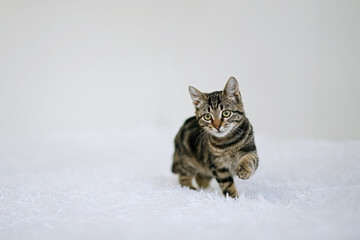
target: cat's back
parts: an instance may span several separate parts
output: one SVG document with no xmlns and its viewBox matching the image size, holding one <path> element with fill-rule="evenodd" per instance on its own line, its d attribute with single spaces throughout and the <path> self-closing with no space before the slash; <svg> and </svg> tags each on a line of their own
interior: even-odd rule
<svg viewBox="0 0 360 240">
<path fill-rule="evenodd" d="M 197 159 L 202 159 L 201 155 L 203 151 L 201 151 L 201 143 L 203 143 L 202 138 L 206 135 L 204 131 L 199 124 L 195 116 L 187 119 L 182 126 L 177 134 L 175 138 L 174 145 L 175 143 L 175 149 L 173 159 L 172 172 L 177 173 L 184 173 L 184 166 L 187 166 L 186 169 L 188 172 L 191 168 L 195 173 L 197 167 L 195 167 L 194 162 L 199 160 Z"/>
<path fill-rule="evenodd" d="M 199 137 L 204 131 L 200 126 L 195 116 L 188 118 L 184 123 L 177 134 L 175 138 L 175 148 L 186 148 L 183 150 L 189 151 L 196 152 L 197 145 L 198 143 L 197 141 Z"/>
</svg>

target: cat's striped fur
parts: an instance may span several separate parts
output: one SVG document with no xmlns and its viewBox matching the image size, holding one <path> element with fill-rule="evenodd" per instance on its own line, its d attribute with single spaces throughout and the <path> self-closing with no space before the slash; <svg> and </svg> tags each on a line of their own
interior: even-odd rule
<svg viewBox="0 0 360 240">
<path fill-rule="evenodd" d="M 224 195 L 228 195 L 237 198 L 238 194 L 232 177 L 237 175 L 241 179 L 247 179 L 254 173 L 258 166 L 258 157 L 254 137 L 253 128 L 245 114 L 237 80 L 231 77 L 228 81 L 223 91 L 218 91 L 210 93 L 203 93 L 193 87 L 189 86 L 189 91 L 195 107 L 195 116 L 188 119 L 180 129 L 175 139 L 175 149 L 173 160 L 172 171 L 179 175 L 179 181 L 181 185 L 196 189 L 192 183 L 194 177 L 199 187 L 204 188 L 208 187 L 210 180 L 214 177 L 220 186 Z"/>
</svg>

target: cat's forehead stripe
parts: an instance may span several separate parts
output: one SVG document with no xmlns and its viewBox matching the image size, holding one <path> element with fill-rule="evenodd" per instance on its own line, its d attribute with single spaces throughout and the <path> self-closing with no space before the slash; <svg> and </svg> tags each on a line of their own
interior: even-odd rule
<svg viewBox="0 0 360 240">
<path fill-rule="evenodd" d="M 220 102 L 220 92 L 213 92 L 209 94 L 209 98 L 208 102 L 209 100 L 208 104 L 214 109 L 216 109 L 218 105 Z"/>
</svg>

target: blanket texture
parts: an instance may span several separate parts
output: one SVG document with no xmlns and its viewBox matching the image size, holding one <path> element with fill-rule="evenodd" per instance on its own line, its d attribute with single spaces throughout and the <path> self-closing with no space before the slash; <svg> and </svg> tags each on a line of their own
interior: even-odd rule
<svg viewBox="0 0 360 240">
<path fill-rule="evenodd" d="M 198 191 L 181 188 L 170 170 L 172 160 L 173 140 L 177 130 L 144 128 L 128 131 L 82 132 L 32 136 L 12 137 L 1 136 L 0 143 L 0 239 L 130 239 L 328 239 L 360 239 L 360 173 L 360 141 L 334 141 L 303 139 L 283 139 L 266 136 L 255 136 L 261 161 L 256 174 L 245 181 L 236 178 L 235 182 L 240 195 L 238 199 L 225 198 L 214 179 L 209 189 Z"/>
</svg>

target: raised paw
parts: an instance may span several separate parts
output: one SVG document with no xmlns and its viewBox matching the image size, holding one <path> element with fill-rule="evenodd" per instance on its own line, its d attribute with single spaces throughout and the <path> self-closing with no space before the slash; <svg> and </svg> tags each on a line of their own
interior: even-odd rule
<svg viewBox="0 0 360 240">
<path fill-rule="evenodd" d="M 236 172 L 239 178 L 243 180 L 249 179 L 253 172 L 253 168 L 250 162 L 249 162 L 244 159 L 244 160 L 239 163 L 236 169 Z"/>
</svg>

